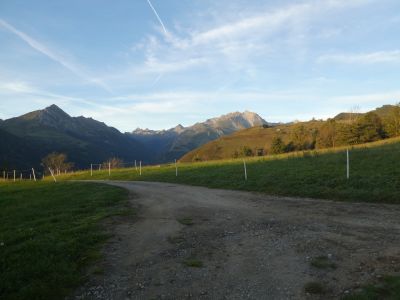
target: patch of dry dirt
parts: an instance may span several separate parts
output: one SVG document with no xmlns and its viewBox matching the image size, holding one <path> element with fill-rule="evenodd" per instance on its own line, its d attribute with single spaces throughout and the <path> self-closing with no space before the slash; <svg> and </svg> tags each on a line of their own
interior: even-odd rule
<svg viewBox="0 0 400 300">
<path fill-rule="evenodd" d="M 87 284 L 77 291 L 75 299 L 336 299 L 366 283 L 371 282 L 386 274 L 400 273 L 400 207 L 391 205 L 348 203 L 268 196 L 254 193 L 211 189 L 162 183 L 136 182 L 106 182 L 113 185 L 124 187 L 132 192 L 131 204 L 138 209 L 138 216 L 116 218 L 109 229 L 113 236 L 104 248 L 104 259 L 95 268 L 98 272 L 92 275 Z M 320 282 L 326 290 L 324 295 L 311 295 L 304 291 L 305 284 L 314 281 Z M 329 262 L 329 267 L 318 268 L 311 264 L 320 255 Z M 191 265 L 203 265 L 198 268 Z"/>
</svg>

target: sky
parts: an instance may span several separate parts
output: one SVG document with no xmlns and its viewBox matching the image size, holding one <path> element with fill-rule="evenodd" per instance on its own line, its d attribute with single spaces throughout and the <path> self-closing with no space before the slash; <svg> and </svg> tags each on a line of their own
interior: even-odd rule
<svg viewBox="0 0 400 300">
<path fill-rule="evenodd" d="M 394 104 L 400 101 L 400 0 L 217 0 L 70 0 L 66 1 L 42 0 L 31 1 L 17 0 L 0 0 L 0 119 L 6 119 L 55 104 L 73 116 L 92 117 L 124 132 L 133 130 L 138 127 L 156 129 L 170 128 L 180 123 L 185 126 L 234 111 L 254 111 L 270 122 L 285 122 L 297 120 L 324 119 L 355 108 L 363 112 L 385 104 Z"/>
</svg>

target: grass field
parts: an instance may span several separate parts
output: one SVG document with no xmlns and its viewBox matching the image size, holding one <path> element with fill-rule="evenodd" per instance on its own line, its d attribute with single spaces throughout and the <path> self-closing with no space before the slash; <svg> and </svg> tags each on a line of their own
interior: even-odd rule
<svg viewBox="0 0 400 300">
<path fill-rule="evenodd" d="M 388 203 L 400 203 L 400 167 L 398 163 L 400 156 L 400 140 L 397 138 L 358 146 L 350 149 L 350 179 L 346 179 L 346 153 L 344 148 L 339 149 L 303 152 L 264 157 L 253 157 L 246 160 L 248 180 L 244 181 L 244 169 L 242 160 L 229 160 L 194 163 L 178 163 L 178 176 L 175 175 L 175 165 L 171 164 L 143 167 L 141 177 L 135 168 L 117 169 L 111 170 L 111 176 L 108 175 L 108 171 L 93 171 L 93 176 L 90 176 L 90 171 L 83 171 L 68 175 L 59 177 L 59 179 L 91 179 L 134 180 L 170 182 L 219 188 L 261 192 L 275 195 L 296 196 L 349 201 L 358 201 Z"/>
<path fill-rule="evenodd" d="M 383 278 L 380 283 L 376 284 L 366 285 L 368 286 L 363 287 L 361 291 L 348 296 L 342 300 L 376 300 L 383 299 L 392 300 L 396 300 L 400 299 L 400 276 L 388 276 Z"/>
<path fill-rule="evenodd" d="M 62 299 L 67 295 L 84 280 L 85 267 L 99 257 L 99 248 L 106 236 L 99 223 L 105 217 L 126 211 L 127 192 L 120 188 L 100 184 L 61 182 L 57 184 L 38 182 L 6 183 L 2 182 L 0 188 L 0 299 Z"/>
</svg>

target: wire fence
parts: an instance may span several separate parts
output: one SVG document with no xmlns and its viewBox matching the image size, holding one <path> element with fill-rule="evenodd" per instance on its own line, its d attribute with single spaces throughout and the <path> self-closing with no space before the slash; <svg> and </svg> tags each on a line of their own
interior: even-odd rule
<svg viewBox="0 0 400 300">
<path fill-rule="evenodd" d="M 68 174 L 79 172 L 79 170 L 63 170 L 59 168 L 49 168 L 38 171 L 37 173 L 34 168 L 28 169 L 2 170 L 0 174 L 0 180 L 13 182 L 30 180 L 37 181 L 45 178 L 45 173 L 49 173 L 55 182 L 57 182 L 57 177 Z M 136 160 L 128 162 L 119 161 L 115 162 L 91 163 L 89 167 L 86 171 L 89 171 L 91 176 L 94 176 L 96 172 L 100 171 L 107 172 L 110 177 L 113 170 L 127 168 L 134 168 L 138 175 L 142 175 L 144 165 L 141 160 Z M 246 161 L 251 162 L 252 158 L 242 158 L 243 168 L 243 179 L 247 182 L 249 174 Z M 350 179 L 350 153 L 349 149 L 345 149 L 346 157 L 346 178 Z M 178 162 L 176 159 L 171 164 L 165 164 L 169 166 L 173 165 L 175 170 L 175 176 L 178 177 Z M 150 164 L 145 167 L 151 166 Z M 153 167 L 158 165 L 152 165 Z"/>
</svg>

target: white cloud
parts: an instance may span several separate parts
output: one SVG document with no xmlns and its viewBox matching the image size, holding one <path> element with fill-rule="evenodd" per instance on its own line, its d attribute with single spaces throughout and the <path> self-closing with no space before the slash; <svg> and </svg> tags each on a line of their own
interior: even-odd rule
<svg viewBox="0 0 400 300">
<path fill-rule="evenodd" d="M 17 29 L 13 26 L 7 22 L 0 18 L 0 27 L 4 28 L 17 36 L 25 42 L 31 47 L 64 67 L 82 79 L 90 83 L 97 85 L 110 92 L 110 89 L 101 79 L 89 76 L 86 71 L 84 71 L 82 67 L 76 64 L 71 62 L 61 55 L 50 49 L 45 45 L 23 32 Z"/>
<path fill-rule="evenodd" d="M 56 102 L 66 105 L 70 104 L 81 105 L 87 105 L 98 109 L 102 109 L 111 110 L 115 112 L 123 112 L 123 109 L 113 106 L 109 105 L 105 105 L 97 102 L 82 98 L 62 95 L 43 90 L 33 86 L 28 83 L 21 81 L 4 81 L 0 83 L 0 95 L 12 95 L 14 99 L 22 96 L 25 100 L 28 98 L 37 103 L 42 103 L 40 104 L 47 105 L 52 104 Z"/>
<path fill-rule="evenodd" d="M 328 54 L 320 56 L 317 60 L 317 62 L 322 63 L 330 62 L 334 63 L 351 64 L 366 64 L 389 63 L 400 63 L 400 50 L 394 50 L 392 51 L 381 51 L 368 53 L 348 54 Z"/>
<path fill-rule="evenodd" d="M 333 103 L 342 103 L 352 105 L 356 105 L 372 103 L 390 104 L 394 104 L 400 101 L 400 90 L 394 91 L 378 93 L 362 94 L 347 95 L 336 97 L 329 98 Z"/>
<path fill-rule="evenodd" d="M 262 58 L 263 62 L 273 53 L 280 53 L 283 43 L 287 42 L 293 52 L 297 51 L 300 56 L 304 55 L 310 33 L 307 24 L 318 21 L 339 11 L 346 10 L 371 2 L 373 0 L 355 0 L 351 1 L 339 0 L 330 0 L 318 1 L 314 0 L 280 6 L 274 9 L 260 7 L 256 10 L 244 12 L 235 17 L 220 10 L 217 15 L 219 19 L 214 22 L 202 22 L 199 28 L 186 27 L 181 26 L 173 30 L 165 31 L 161 38 L 153 35 L 148 35 L 145 40 L 133 47 L 134 50 L 143 49 L 146 57 L 145 62 L 134 70 L 140 73 L 169 73 L 183 71 L 198 66 L 205 68 L 212 66 L 212 71 L 225 70 L 230 71 L 251 70 L 256 68 Z M 210 23 L 218 23 L 212 27 L 208 27 Z"/>
</svg>

